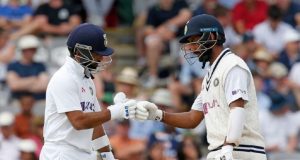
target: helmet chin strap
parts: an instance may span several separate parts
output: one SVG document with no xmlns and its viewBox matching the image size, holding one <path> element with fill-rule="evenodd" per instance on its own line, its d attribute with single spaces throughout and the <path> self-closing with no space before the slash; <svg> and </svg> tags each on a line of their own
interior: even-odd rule
<svg viewBox="0 0 300 160">
<path fill-rule="evenodd" d="M 202 62 L 202 69 L 204 69 L 206 65 L 207 61 L 208 63 L 211 58 L 212 53 L 212 49 L 209 49 L 205 51 L 205 54 L 204 52 L 201 56 L 200 54 L 198 61 L 199 59 L 199 62 Z"/>
<path fill-rule="evenodd" d="M 84 67 L 84 72 L 85 78 L 89 78 L 92 77 L 90 78 L 94 79 L 94 77 L 90 70 L 89 71 L 88 67 Z"/>
</svg>

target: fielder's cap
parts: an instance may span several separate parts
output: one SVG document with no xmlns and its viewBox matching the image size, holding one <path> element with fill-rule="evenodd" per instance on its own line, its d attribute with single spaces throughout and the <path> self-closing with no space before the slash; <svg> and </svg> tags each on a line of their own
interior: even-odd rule
<svg viewBox="0 0 300 160">
<path fill-rule="evenodd" d="M 2 112 L 0 115 L 0 126 L 9 126 L 13 124 L 14 122 L 14 115 L 12 113 L 8 112 Z"/>
<path fill-rule="evenodd" d="M 187 39 L 192 36 L 196 35 L 200 35 L 205 32 L 217 32 L 222 35 L 223 39 L 219 39 L 223 42 L 225 42 L 225 36 L 224 31 L 222 26 L 214 16 L 209 15 L 205 14 L 201 14 L 193 17 L 187 22 L 184 31 L 184 36 L 180 38 L 179 42 L 182 43 L 187 43 Z"/>
<path fill-rule="evenodd" d="M 22 141 L 21 139 L 18 145 L 20 151 L 29 153 L 31 152 L 35 152 L 35 151 L 37 147 L 34 141 L 30 139 L 23 139 Z"/>
<path fill-rule="evenodd" d="M 270 66 L 268 70 L 269 73 L 271 77 L 279 79 L 280 78 L 282 78 L 288 75 L 288 70 L 286 66 L 285 66 L 281 63 L 277 62 L 273 62 Z"/>
<path fill-rule="evenodd" d="M 22 37 L 21 37 L 18 43 L 18 47 L 22 50 L 25 49 L 34 48 L 38 48 L 40 44 L 39 41 L 39 40 L 36 36 L 30 35 L 26 35 Z"/>
<path fill-rule="evenodd" d="M 91 51 L 101 55 L 104 56 L 108 56 L 112 54 L 114 52 L 112 48 L 107 47 L 107 39 L 106 35 L 102 29 L 98 26 L 92 24 L 86 23 L 85 23 L 77 26 L 69 35 L 67 42 L 67 46 L 71 48 L 75 48 L 76 43 L 82 44 L 85 45 L 93 47 Z"/>
<path fill-rule="evenodd" d="M 284 44 L 286 44 L 290 42 L 295 42 L 300 41 L 300 34 L 295 30 L 291 30 L 287 32 L 286 31 L 283 37 Z"/>
<path fill-rule="evenodd" d="M 137 70 L 134 70 L 136 69 L 129 67 L 127 67 L 123 69 L 117 78 L 116 81 L 119 82 L 132 85 L 138 85 L 139 83 L 138 75 Z"/>
<path fill-rule="evenodd" d="M 269 53 L 264 49 L 260 49 L 258 50 L 254 53 L 253 58 L 255 60 L 265 61 L 270 63 L 270 61 L 271 63 L 273 59 L 271 54 Z"/>
<path fill-rule="evenodd" d="M 160 88 L 156 90 L 155 91 L 152 97 L 151 96 L 151 100 L 153 103 L 163 105 L 167 107 L 174 107 L 172 100 L 172 96 L 170 91 L 168 89 L 162 88 Z"/>
</svg>

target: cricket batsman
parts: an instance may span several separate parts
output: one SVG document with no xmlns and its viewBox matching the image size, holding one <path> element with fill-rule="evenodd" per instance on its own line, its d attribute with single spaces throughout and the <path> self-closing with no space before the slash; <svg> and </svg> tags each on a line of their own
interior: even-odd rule
<svg viewBox="0 0 300 160">
<path fill-rule="evenodd" d="M 93 75 L 104 68 L 111 63 L 112 59 L 113 49 L 107 47 L 107 42 L 106 35 L 100 27 L 86 23 L 78 26 L 71 32 L 67 40 L 67 44 L 70 54 L 65 63 L 53 76 L 50 81 L 47 88 L 46 95 L 45 122 L 44 129 L 44 144 L 40 156 L 40 160 L 93 160 L 97 158 L 93 156 L 92 151 L 98 151 L 102 160 L 115 160 L 110 148 L 110 143 L 108 138 L 103 129 L 102 124 L 110 120 L 134 117 L 136 105 L 136 100 L 127 100 L 124 93 L 117 94 L 114 99 L 115 104 L 101 111 L 100 106 L 97 100 L 95 88 L 93 81 Z"/>
<path fill-rule="evenodd" d="M 181 49 L 184 53 L 184 56 L 189 63 L 194 63 L 197 59 L 205 64 L 209 62 L 210 66 L 209 70 L 202 83 L 202 87 L 201 91 L 195 100 L 189 112 L 177 113 L 168 113 L 158 109 L 156 105 L 147 101 L 137 102 L 136 118 L 143 120 L 147 119 L 160 121 L 169 125 L 182 128 L 195 128 L 204 118 L 207 131 L 207 138 L 209 145 L 209 152 L 207 156 L 207 160 L 266 160 L 266 156 L 264 146 L 264 141 L 259 128 L 258 111 L 255 88 L 251 72 L 245 62 L 228 48 L 222 48 L 225 41 L 225 36 L 223 28 L 216 18 L 209 15 L 203 14 L 191 18 L 187 23 L 185 27 L 185 35 L 179 41 L 182 45 Z"/>
</svg>

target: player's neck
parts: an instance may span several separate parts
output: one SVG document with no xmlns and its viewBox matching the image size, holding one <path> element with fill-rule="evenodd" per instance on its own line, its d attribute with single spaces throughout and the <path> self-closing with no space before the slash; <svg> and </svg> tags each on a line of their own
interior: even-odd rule
<svg viewBox="0 0 300 160">
<path fill-rule="evenodd" d="M 222 52 L 224 48 L 221 46 L 215 46 L 212 51 L 211 59 L 210 60 L 210 64 L 213 64 L 214 62 Z"/>
</svg>

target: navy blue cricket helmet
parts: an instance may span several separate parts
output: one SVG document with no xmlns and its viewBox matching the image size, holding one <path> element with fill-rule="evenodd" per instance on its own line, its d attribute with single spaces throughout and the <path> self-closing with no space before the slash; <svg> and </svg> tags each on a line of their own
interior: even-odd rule
<svg viewBox="0 0 300 160">
<path fill-rule="evenodd" d="M 210 32 L 214 32 L 219 34 L 218 39 L 217 39 L 219 44 L 223 44 L 225 41 L 225 35 L 224 30 L 221 24 L 220 23 L 214 16 L 206 14 L 200 14 L 202 15 L 198 15 L 191 18 L 187 23 L 184 30 L 184 36 L 180 38 L 179 42 L 182 43 L 187 43 L 188 38 L 195 35 L 200 35 L 200 36 L 204 33 Z"/>
<path fill-rule="evenodd" d="M 77 43 L 80 44 L 84 45 L 89 46 L 91 47 L 91 51 L 101 55 L 104 56 L 108 56 L 112 54 L 114 52 L 112 48 L 107 47 L 107 40 L 105 32 L 98 26 L 92 24 L 86 23 L 85 23 L 77 26 L 69 35 L 67 42 L 67 46 L 74 49 Z"/>
<path fill-rule="evenodd" d="M 192 64 L 195 62 L 195 58 L 198 58 L 200 62 L 206 63 L 210 58 L 210 53 L 212 52 L 212 48 L 216 45 L 222 45 L 225 41 L 225 35 L 224 30 L 222 26 L 214 16 L 209 15 L 205 14 L 201 14 L 193 17 L 186 23 L 184 31 L 184 36 L 179 39 L 179 41 L 182 45 L 181 49 L 183 50 L 185 54 L 184 56 L 189 63 Z M 199 37 L 197 38 L 192 38 L 190 37 Z M 193 47 L 197 45 L 197 48 Z"/>
<path fill-rule="evenodd" d="M 110 55 L 112 55 L 114 51 L 113 49 L 108 47 L 107 44 L 107 38 L 105 32 L 98 26 L 92 24 L 86 23 L 78 25 L 73 31 L 72 30 L 68 37 L 67 44 L 68 47 L 72 58 L 78 57 L 76 58 L 79 59 L 79 63 L 93 74 L 105 68 L 105 67 L 112 62 Z M 93 57 L 92 53 L 95 53 L 104 57 L 109 60 L 99 62 L 95 61 L 94 57 Z"/>
</svg>

